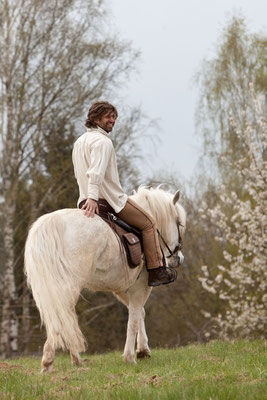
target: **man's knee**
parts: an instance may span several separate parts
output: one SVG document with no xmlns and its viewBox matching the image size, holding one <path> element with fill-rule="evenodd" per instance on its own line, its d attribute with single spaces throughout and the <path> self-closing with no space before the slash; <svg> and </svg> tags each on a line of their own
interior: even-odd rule
<svg viewBox="0 0 267 400">
<path fill-rule="evenodd" d="M 141 230 L 156 230 L 156 224 L 154 220 L 147 217 L 146 218 L 145 223 L 143 229 Z"/>
</svg>

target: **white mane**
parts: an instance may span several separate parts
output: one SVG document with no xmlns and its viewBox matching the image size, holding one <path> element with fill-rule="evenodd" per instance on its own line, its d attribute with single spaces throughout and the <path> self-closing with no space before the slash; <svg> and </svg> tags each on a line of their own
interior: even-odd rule
<svg viewBox="0 0 267 400">
<path fill-rule="evenodd" d="M 177 201 L 174 206 L 173 201 L 174 195 L 159 188 L 150 188 L 142 186 L 131 196 L 133 200 L 151 214 L 156 220 L 158 227 L 163 234 L 167 233 L 169 223 L 171 218 L 174 219 L 178 219 L 179 222 L 184 228 L 186 223 L 186 214 L 184 208 Z"/>
</svg>

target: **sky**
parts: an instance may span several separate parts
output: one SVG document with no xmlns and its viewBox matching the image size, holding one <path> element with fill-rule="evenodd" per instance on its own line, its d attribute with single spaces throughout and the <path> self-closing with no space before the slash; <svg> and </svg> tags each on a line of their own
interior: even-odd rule
<svg viewBox="0 0 267 400">
<path fill-rule="evenodd" d="M 134 74 L 128 85 L 121 91 L 127 106 L 140 106 L 143 112 L 152 119 L 157 120 L 159 129 L 151 130 L 150 134 L 156 134 L 160 139 L 155 148 L 149 141 L 143 141 L 144 151 L 146 158 L 146 168 L 148 176 L 157 171 L 166 171 L 174 174 L 185 181 L 190 181 L 197 171 L 197 162 L 201 153 L 201 140 L 195 133 L 195 125 L 194 116 L 199 90 L 193 82 L 193 77 L 200 68 L 203 59 L 213 56 L 216 43 L 222 31 L 232 14 L 241 12 L 246 19 L 249 31 L 254 32 L 266 32 L 267 26 L 267 0 L 261 0 L 163 0 L 107 0 L 110 10 L 113 29 L 117 31 L 120 38 L 131 41 L 133 47 L 141 52 L 141 57 L 137 64 L 138 74 Z"/>
</svg>

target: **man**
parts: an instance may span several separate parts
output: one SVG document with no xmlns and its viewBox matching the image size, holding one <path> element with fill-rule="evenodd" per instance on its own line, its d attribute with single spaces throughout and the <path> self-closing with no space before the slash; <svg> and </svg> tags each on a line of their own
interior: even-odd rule
<svg viewBox="0 0 267 400">
<path fill-rule="evenodd" d="M 99 199 L 104 199 L 123 221 L 138 228 L 142 231 L 142 240 L 149 274 L 148 281 L 148 286 L 156 286 L 173 282 L 176 278 L 175 272 L 165 266 L 165 260 L 162 254 L 159 243 L 156 225 L 154 219 L 144 210 L 133 201 L 124 193 L 120 183 L 117 167 L 115 151 L 109 134 L 112 130 L 118 116 L 118 112 L 114 106 L 107 102 L 96 102 L 91 107 L 88 113 L 86 122 L 87 132 L 80 136 L 74 145 L 72 157 L 74 166 L 74 171 L 79 187 L 79 196 L 78 205 L 84 212 L 87 217 L 94 217 L 94 215 L 99 213 L 98 202 Z"/>
</svg>

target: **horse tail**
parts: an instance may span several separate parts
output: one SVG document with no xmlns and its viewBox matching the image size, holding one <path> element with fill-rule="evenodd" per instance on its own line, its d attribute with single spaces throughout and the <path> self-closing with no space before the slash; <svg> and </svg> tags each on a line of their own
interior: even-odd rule
<svg viewBox="0 0 267 400">
<path fill-rule="evenodd" d="M 60 215 L 55 212 L 40 217 L 32 226 L 29 232 L 25 247 L 25 272 L 28 284 L 32 291 L 34 299 L 39 310 L 42 323 L 46 326 L 47 337 L 54 348 L 72 349 L 79 352 L 85 350 L 85 340 L 79 328 L 77 316 L 75 312 L 75 305 L 78 299 L 80 293 L 81 283 L 79 278 L 74 272 L 72 267 L 64 255 L 63 236 L 66 227 L 64 222 Z"/>
</svg>

